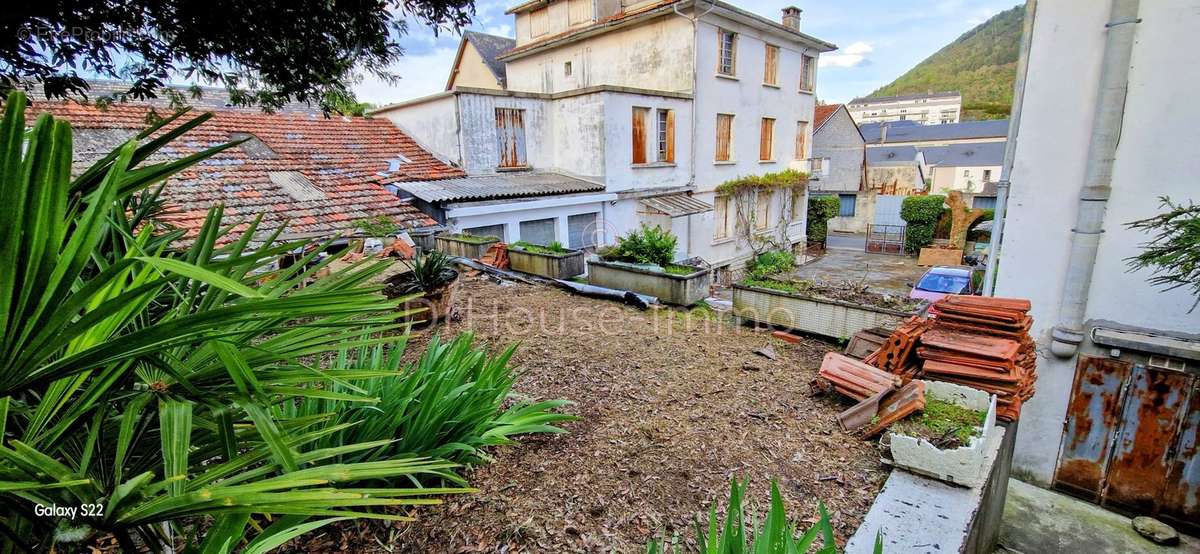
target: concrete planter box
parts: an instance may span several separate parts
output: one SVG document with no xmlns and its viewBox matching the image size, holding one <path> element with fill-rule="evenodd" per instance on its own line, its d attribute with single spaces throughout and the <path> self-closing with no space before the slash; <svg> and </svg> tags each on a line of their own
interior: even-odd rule
<svg viewBox="0 0 1200 554">
<path fill-rule="evenodd" d="M 927 397 L 955 404 L 969 409 L 987 412 L 980 435 L 972 438 L 970 444 L 952 449 L 940 449 L 927 441 L 894 432 L 890 434 L 890 449 L 893 465 L 946 482 L 969 487 L 977 487 L 987 480 L 988 454 L 996 449 L 1002 434 L 996 431 L 996 398 L 976 389 L 946 382 L 925 381 Z"/>
<path fill-rule="evenodd" d="M 708 297 L 711 284 L 711 270 L 698 268 L 695 272 L 687 275 L 677 275 L 598 260 L 587 260 L 589 284 L 620 290 L 626 290 L 657 297 L 661 302 L 675 305 L 688 306 Z"/>
<path fill-rule="evenodd" d="M 567 279 L 584 273 L 585 269 L 584 253 L 579 250 L 575 250 L 560 254 L 538 253 L 517 249 L 509 248 L 508 253 L 511 270 L 536 275 L 552 279 Z"/>
<path fill-rule="evenodd" d="M 733 284 L 733 314 L 737 317 L 746 320 L 785 327 L 792 329 L 838 339 L 851 337 L 859 331 L 875 327 L 890 327 L 906 317 L 917 315 L 919 308 L 908 312 L 815 297 L 776 290 Z"/>
<path fill-rule="evenodd" d="M 460 239 L 447 235 L 440 235 L 435 237 L 435 249 L 451 256 L 457 256 L 476 260 L 482 258 L 490 246 L 499 242 L 499 239 L 493 239 L 486 242 L 469 241 Z"/>
</svg>

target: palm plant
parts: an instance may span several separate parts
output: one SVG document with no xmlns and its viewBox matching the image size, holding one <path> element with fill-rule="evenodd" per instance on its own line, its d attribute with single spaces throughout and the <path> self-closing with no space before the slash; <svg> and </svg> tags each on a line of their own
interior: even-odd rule
<svg viewBox="0 0 1200 554">
<path fill-rule="evenodd" d="M 348 402 L 379 402 L 362 391 L 334 392 L 332 383 L 388 374 L 350 367 L 325 370 L 310 361 L 339 348 L 394 342 L 396 300 L 388 300 L 366 283 L 384 269 L 384 264 L 359 264 L 305 288 L 298 287 L 324 265 L 304 269 L 311 257 L 286 269 L 276 269 L 275 259 L 303 244 L 273 245 L 282 230 L 250 249 L 259 222 L 252 222 L 240 238 L 222 246 L 221 209 L 214 207 L 198 237 L 181 252 L 167 250 L 180 232 L 159 234 L 150 219 L 157 187 L 173 173 L 232 146 L 223 145 L 172 162 L 144 163 L 155 151 L 207 119 L 167 120 L 127 143 L 73 179 L 70 125 L 44 114 L 26 131 L 24 95 L 13 93 L 0 124 L 0 262 L 0 504 L 0 550 L 37 549 L 111 532 L 126 551 L 169 547 L 181 532 L 197 552 L 228 552 L 241 544 L 247 526 L 260 527 L 258 517 L 275 517 L 245 548 L 257 552 L 344 517 L 408 518 L 376 507 L 436 503 L 436 496 L 469 489 L 378 487 L 380 480 L 429 475 L 455 480 L 451 462 L 411 456 L 363 463 L 330 463 L 340 458 L 383 447 L 388 441 L 311 446 L 353 425 L 324 415 L 283 421 L 272 415 L 273 406 L 301 398 L 334 398 Z M 38 506 L 87 507 L 76 518 L 39 517 Z"/>
<path fill-rule="evenodd" d="M 358 389 L 382 400 L 376 404 L 357 403 L 335 398 L 311 398 L 279 406 L 279 420 L 289 420 L 333 416 L 339 425 L 357 421 L 359 425 L 347 426 L 313 444 L 313 448 L 352 443 L 385 443 L 376 449 L 345 454 L 338 459 L 343 462 L 371 461 L 406 456 L 423 456 L 470 464 L 488 461 L 485 447 L 514 443 L 512 437 L 525 434 L 563 432 L 553 424 L 576 418 L 553 411 L 569 403 L 564 400 L 506 403 L 518 374 L 510 362 L 516 347 L 512 346 L 493 356 L 475 347 L 473 333 L 463 333 L 448 343 L 435 336 L 417 362 L 401 367 L 406 342 L 341 349 L 332 364 L 332 368 L 369 367 L 391 372 L 389 377 L 336 384 L 332 391 L 350 393 Z"/>
</svg>

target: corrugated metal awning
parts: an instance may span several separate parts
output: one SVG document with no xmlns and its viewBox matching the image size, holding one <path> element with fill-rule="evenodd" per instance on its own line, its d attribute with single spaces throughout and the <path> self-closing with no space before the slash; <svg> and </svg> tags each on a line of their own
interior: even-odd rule
<svg viewBox="0 0 1200 554">
<path fill-rule="evenodd" d="M 713 210 L 713 206 L 684 193 L 640 199 L 642 205 L 672 217 L 679 217 L 707 212 Z"/>
<path fill-rule="evenodd" d="M 555 173 L 534 173 L 521 172 L 428 181 L 401 182 L 395 183 L 395 187 L 423 200 L 432 203 L 454 201 L 524 197 L 570 193 L 599 191 L 604 189 L 604 185 Z"/>
</svg>

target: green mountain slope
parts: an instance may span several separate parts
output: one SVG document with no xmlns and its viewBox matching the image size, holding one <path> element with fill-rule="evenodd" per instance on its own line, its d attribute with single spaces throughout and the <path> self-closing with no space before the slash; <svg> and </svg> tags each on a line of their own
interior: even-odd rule
<svg viewBox="0 0 1200 554">
<path fill-rule="evenodd" d="M 963 97 L 965 119 L 993 119 L 1007 117 L 1012 101 L 1012 91 L 1018 57 L 1024 12 L 1024 6 L 1017 6 L 998 14 L 964 34 L 920 63 L 891 83 L 873 92 L 870 96 L 885 96 L 940 91 L 959 91 Z"/>
</svg>

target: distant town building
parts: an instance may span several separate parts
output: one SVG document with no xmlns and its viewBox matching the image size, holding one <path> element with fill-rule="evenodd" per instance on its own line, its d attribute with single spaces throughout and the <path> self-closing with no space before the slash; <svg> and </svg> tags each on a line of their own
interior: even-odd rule
<svg viewBox="0 0 1200 554">
<path fill-rule="evenodd" d="M 959 92 L 939 92 L 935 93 L 902 95 L 882 97 L 855 98 L 847 106 L 852 117 L 859 124 L 876 122 L 899 121 L 913 121 L 923 125 L 933 125 L 960 122 L 962 107 L 962 98 Z"/>
<path fill-rule="evenodd" d="M 1006 140 L 1009 124 L 1008 120 L 987 120 L 935 125 L 922 125 L 907 121 L 860 124 L 860 130 L 868 146 L 883 144 L 892 145 L 941 146 L 953 144 L 1002 141 Z"/>
<path fill-rule="evenodd" d="M 813 173 L 816 179 L 810 182 L 809 191 L 814 195 L 837 195 L 840 207 L 838 215 L 827 224 L 830 230 L 844 232 L 865 232 L 867 224 L 871 222 L 873 202 L 871 196 L 864 191 L 865 151 L 865 141 L 843 104 L 817 106 L 815 111 L 812 154 Z"/>
<path fill-rule="evenodd" d="M 464 87 L 498 90 L 507 88 L 506 65 L 497 59 L 502 53 L 515 47 L 516 43 L 514 39 L 472 31 L 464 31 L 445 89 L 451 90 L 457 87 Z"/>
<path fill-rule="evenodd" d="M 931 186 L 929 192 L 933 194 L 945 194 L 956 190 L 962 192 L 966 197 L 984 192 L 986 185 L 999 179 L 1004 156 L 1006 141 L 956 144 L 945 146 L 920 147 L 930 168 Z M 994 193 L 989 199 L 981 200 L 973 207 L 989 209 L 994 207 Z"/>
</svg>

